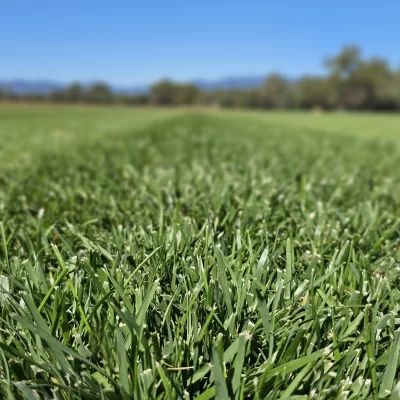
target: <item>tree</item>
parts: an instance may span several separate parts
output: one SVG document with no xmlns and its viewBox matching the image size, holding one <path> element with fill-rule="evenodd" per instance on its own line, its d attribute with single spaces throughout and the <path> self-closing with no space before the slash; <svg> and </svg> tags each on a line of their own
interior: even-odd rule
<svg viewBox="0 0 400 400">
<path fill-rule="evenodd" d="M 387 89 L 386 90 L 386 94 L 390 97 L 391 101 L 391 105 L 395 107 L 392 108 L 400 110 L 400 68 L 398 71 L 394 72 L 392 77 L 391 79 L 391 83 Z"/>
<path fill-rule="evenodd" d="M 286 104 L 287 100 L 288 90 L 288 84 L 286 80 L 279 74 L 273 73 L 266 77 L 264 84 L 261 89 L 260 97 L 261 105 L 266 108 L 284 108 Z"/>
<path fill-rule="evenodd" d="M 175 89 L 176 98 L 175 100 L 177 104 L 184 105 L 191 105 L 195 103 L 197 101 L 199 93 L 199 89 L 195 86 L 190 84 L 184 84 L 177 86 Z"/>
<path fill-rule="evenodd" d="M 177 103 L 176 95 L 176 91 L 177 87 L 172 81 L 165 79 L 158 82 L 151 87 L 150 94 L 150 99 L 152 104 L 159 105 L 173 105 Z"/>
<path fill-rule="evenodd" d="M 81 84 L 77 82 L 75 82 L 71 84 L 65 89 L 65 99 L 66 101 L 75 103 L 77 102 L 81 102 L 84 98 L 85 93 L 83 88 Z"/>
<path fill-rule="evenodd" d="M 250 89 L 246 90 L 241 90 L 236 93 L 235 98 L 235 105 L 236 107 L 245 108 L 260 108 L 261 106 L 261 101 L 260 90 L 258 89 Z"/>
<path fill-rule="evenodd" d="M 343 79 L 347 79 L 359 66 L 361 62 L 361 54 L 360 49 L 356 46 L 348 46 L 343 48 L 337 56 L 329 58 L 325 61 L 325 64 L 332 74 L 337 76 Z"/>
<path fill-rule="evenodd" d="M 107 85 L 103 83 L 95 83 L 94 85 L 90 86 L 85 95 L 87 101 L 91 103 L 97 103 L 108 104 L 112 102 L 113 100 L 113 96 L 111 91 Z"/>
<path fill-rule="evenodd" d="M 0 100 L 10 100 L 14 99 L 15 96 L 9 88 L 5 87 L 0 87 Z"/>
<path fill-rule="evenodd" d="M 349 79 L 349 85 L 350 89 L 355 90 L 362 94 L 359 104 L 357 104 L 357 108 L 364 108 L 369 109 L 384 108 L 385 103 L 387 103 L 389 99 L 387 96 L 388 90 L 390 86 L 392 78 L 392 74 L 386 62 L 380 59 L 372 59 L 368 61 L 361 62 L 356 70 L 354 70 Z"/>
<path fill-rule="evenodd" d="M 295 92 L 295 103 L 297 107 L 309 109 L 315 107 L 326 107 L 327 103 L 326 98 L 326 89 L 325 80 L 321 78 L 311 77 L 305 77 L 300 79 L 296 85 Z"/>
<path fill-rule="evenodd" d="M 130 105 L 136 105 L 141 106 L 149 104 L 149 96 L 146 94 L 119 94 L 115 96 L 114 95 L 115 102 L 119 104 Z"/>
</svg>

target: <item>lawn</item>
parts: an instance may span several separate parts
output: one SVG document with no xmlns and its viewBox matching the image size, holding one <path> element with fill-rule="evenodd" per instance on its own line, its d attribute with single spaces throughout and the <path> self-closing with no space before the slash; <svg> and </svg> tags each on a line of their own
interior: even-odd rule
<svg viewBox="0 0 400 400">
<path fill-rule="evenodd" d="M 325 114 L 111 108 L 1 106 L 0 119 L 0 397 L 7 399 L 258 399 L 400 399 L 400 167 L 400 115 Z"/>
</svg>

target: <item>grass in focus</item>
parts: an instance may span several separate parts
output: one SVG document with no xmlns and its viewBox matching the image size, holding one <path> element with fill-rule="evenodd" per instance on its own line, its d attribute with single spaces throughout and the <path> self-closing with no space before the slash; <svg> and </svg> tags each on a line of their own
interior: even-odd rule
<svg viewBox="0 0 400 400">
<path fill-rule="evenodd" d="M 0 110 L 1 165 L 0 176 L 0 395 L 8 399 L 246 399 L 318 398 L 323 399 L 399 399 L 400 305 L 400 173 L 399 164 L 400 118 L 395 116 L 283 114 L 84 108 L 4 108 Z"/>
</svg>

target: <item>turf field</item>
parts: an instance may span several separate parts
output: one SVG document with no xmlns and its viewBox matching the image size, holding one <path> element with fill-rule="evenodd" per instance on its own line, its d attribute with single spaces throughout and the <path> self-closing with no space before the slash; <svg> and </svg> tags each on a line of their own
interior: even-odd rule
<svg viewBox="0 0 400 400">
<path fill-rule="evenodd" d="M 377 115 L 238 112 L 113 108 L 0 106 L 0 397 L 7 399 L 247 399 L 400 399 L 400 304 L 400 115 Z"/>
</svg>

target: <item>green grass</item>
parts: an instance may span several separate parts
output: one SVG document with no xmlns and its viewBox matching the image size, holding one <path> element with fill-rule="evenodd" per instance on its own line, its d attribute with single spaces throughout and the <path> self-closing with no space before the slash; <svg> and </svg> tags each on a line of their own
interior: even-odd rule
<svg viewBox="0 0 400 400">
<path fill-rule="evenodd" d="M 326 133 L 338 135 L 356 136 L 366 138 L 373 138 L 400 139 L 400 118 L 398 114 L 392 113 L 387 113 L 371 114 L 365 113 L 361 114 L 341 112 L 323 113 L 295 112 L 284 112 L 280 111 L 268 112 L 247 112 L 227 112 L 232 116 L 244 118 L 249 122 L 256 120 L 283 128 L 307 129 L 316 133 Z"/>
<path fill-rule="evenodd" d="M 0 397 L 8 399 L 238 399 L 362 399 L 399 398 L 400 306 L 400 146 L 400 116 L 290 114 L 84 108 L 6 108 L 0 109 L 1 166 L 0 171 Z"/>
</svg>

